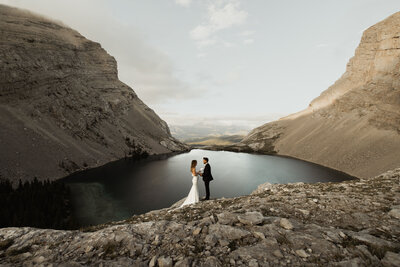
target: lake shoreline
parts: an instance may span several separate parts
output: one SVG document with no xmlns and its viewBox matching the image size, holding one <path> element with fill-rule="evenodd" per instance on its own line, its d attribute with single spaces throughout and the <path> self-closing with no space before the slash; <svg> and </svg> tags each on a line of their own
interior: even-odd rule
<svg viewBox="0 0 400 267">
<path fill-rule="evenodd" d="M 302 182 L 306 183 L 335 182 L 354 180 L 351 176 L 313 163 L 275 155 L 265 155 L 245 153 L 238 153 L 193 149 L 188 153 L 176 153 L 174 157 L 170 154 L 147 158 L 139 161 L 121 160 L 98 168 L 76 173 L 62 180 L 71 187 L 76 210 L 76 214 L 83 226 L 101 224 L 106 222 L 123 220 L 131 216 L 169 207 L 186 196 L 192 185 L 191 175 L 189 175 L 189 165 L 192 160 L 197 159 L 199 169 L 202 165 L 201 159 L 205 156 L 210 158 L 214 177 L 211 187 L 211 196 L 217 198 L 230 198 L 248 195 L 260 185 L 267 182 L 275 184 L 284 184 Z M 199 194 L 204 195 L 204 186 L 200 176 L 199 181 Z"/>
<path fill-rule="evenodd" d="M 168 159 L 168 158 L 182 154 L 188 153 L 194 148 L 189 148 L 191 149 L 180 151 L 178 151 L 160 154 L 154 154 L 146 156 L 144 156 L 140 158 L 126 157 L 112 161 L 108 162 L 105 164 L 92 168 L 88 168 L 80 170 L 79 170 L 68 175 L 57 179 L 57 181 L 65 181 L 74 176 L 85 173 L 85 172 L 92 171 L 96 169 L 104 168 L 111 165 L 115 164 L 119 162 L 130 162 L 134 164 L 142 163 L 146 163 L 154 161 L 163 160 Z"/>
<path fill-rule="evenodd" d="M 225 151 L 237 153 L 242 153 L 256 155 L 268 155 L 297 160 L 317 166 L 321 166 L 323 167 L 342 174 L 350 177 L 356 180 L 360 180 L 360 178 L 337 169 L 310 161 L 295 157 L 292 156 L 279 154 L 275 151 L 269 151 L 271 152 L 263 151 L 256 151 L 247 146 L 241 145 L 217 146 L 199 146 L 189 146 L 189 149 L 183 151 L 169 152 L 171 153 L 156 154 L 148 155 L 147 157 L 139 159 L 134 159 L 130 157 L 127 157 L 108 162 L 105 164 L 91 168 L 82 169 L 72 173 L 66 176 L 56 179 L 61 181 L 69 178 L 83 172 L 99 168 L 102 168 L 120 161 L 131 161 L 136 164 L 139 163 L 145 163 L 153 161 L 168 159 L 168 158 L 182 154 L 188 153 L 191 151 L 196 149 L 214 151 Z"/>
<path fill-rule="evenodd" d="M 190 153 L 193 150 L 199 149 L 195 147 L 192 147 L 186 151 L 180 152 L 173 152 L 164 154 L 144 156 L 143 158 L 135 157 L 137 158 L 126 158 L 110 162 L 99 167 L 82 170 L 71 174 L 65 177 L 56 180 L 65 184 L 69 186 L 72 183 L 80 183 L 81 177 L 86 175 L 86 173 L 89 178 L 92 174 L 90 173 L 109 168 L 115 168 L 115 164 L 120 164 L 123 168 L 124 165 L 137 166 L 141 166 L 153 162 L 158 161 L 162 161 L 178 155 Z M 258 155 L 268 155 L 276 157 L 292 159 L 297 160 L 316 167 L 316 168 L 321 167 L 321 165 L 315 163 L 302 160 L 287 156 L 280 155 L 276 154 L 266 154 L 254 152 L 248 152 L 228 151 L 231 152 Z M 169 205 L 163 207 L 152 209 L 147 210 L 143 212 L 136 212 L 132 214 L 134 216 L 146 213 L 160 210 L 167 209 L 174 206 L 178 202 L 174 202 Z M 360 180 L 356 177 L 354 177 L 343 172 L 329 168 L 328 169 L 341 174 L 342 175 L 350 178 L 345 180 Z M 221 198 L 225 198 L 238 197 L 246 196 L 248 194 L 239 195 L 233 196 L 216 196 L 217 199 Z M 84 227 L 88 227 L 91 225 L 100 225 L 103 223 L 97 224 L 91 224 L 79 223 L 77 228 Z M 76 214 L 76 206 L 71 209 L 72 214 Z M 256 186 L 262 185 L 265 181 L 258 184 Z M 319 183 L 317 182 L 304 182 L 307 183 Z M 90 182 L 90 179 L 89 179 L 84 182 Z M 274 183 L 277 184 L 286 184 L 284 183 Z M 107 222 L 115 221 L 114 219 Z M 221 149 L 220 151 L 226 151 Z M 201 148 L 205 150 L 205 148 Z M 327 168 L 323 166 L 322 167 Z"/>
<path fill-rule="evenodd" d="M 263 150 L 256 151 L 246 145 L 239 145 L 219 146 L 216 145 L 212 146 L 193 146 L 192 150 L 193 149 L 200 149 L 214 151 L 227 151 L 237 153 L 244 153 L 258 155 L 268 155 L 280 157 L 284 158 L 293 159 L 323 167 L 342 174 L 351 177 L 356 180 L 360 180 L 361 178 L 355 176 L 347 173 L 338 169 L 337 169 L 317 163 L 292 156 L 280 154 L 275 151 L 261 151 Z"/>
<path fill-rule="evenodd" d="M 128 161 L 134 164 L 139 164 L 153 161 L 162 160 L 184 153 L 188 153 L 191 149 L 188 150 L 161 154 L 156 154 L 145 156 L 145 155 L 133 157 L 127 157 L 106 163 L 106 164 L 92 168 L 88 168 L 74 172 L 64 177 L 56 179 L 49 179 L 42 181 L 38 181 L 35 179 L 31 181 L 25 181 L 26 187 L 31 184 L 34 185 L 38 184 L 43 188 L 39 188 L 48 194 L 46 197 L 52 197 L 53 194 L 55 198 L 57 193 L 51 194 L 49 193 L 50 188 L 54 188 L 53 184 L 61 184 L 68 186 L 67 180 L 71 177 L 93 171 L 94 170 L 103 168 L 121 161 L 123 162 Z M 75 208 L 70 205 L 72 199 L 70 192 L 57 196 L 58 197 L 63 197 L 65 202 L 69 205 L 63 204 L 52 205 L 53 209 L 57 210 L 58 209 L 60 213 L 64 213 L 68 214 L 63 219 L 68 222 L 72 221 L 66 228 L 58 221 L 62 221 L 62 218 L 53 219 L 55 221 L 49 223 L 48 216 L 43 216 L 42 220 L 40 216 L 35 220 L 42 221 L 42 225 L 36 222 L 31 224 L 26 223 L 27 218 L 23 217 L 19 218 L 19 222 L 11 223 L 7 221 L 8 227 L 16 227 L 20 226 L 29 227 L 37 227 L 41 229 L 45 229 L 51 227 L 54 223 L 58 223 L 56 229 L 78 229 L 86 226 L 79 223 L 74 216 Z M 3 181 L 10 184 L 11 189 L 7 193 L 11 196 L 14 192 L 18 192 L 20 185 L 11 179 L 0 177 L 0 182 Z M 47 211 L 48 207 L 44 205 L 45 206 L 34 206 L 26 208 L 28 210 L 34 210 L 37 214 L 42 214 Z M 39 186 L 35 186 L 31 191 L 26 193 L 37 194 L 36 189 Z M 31 201 L 24 204 L 27 205 L 31 205 Z M 4 209 L 12 206 L 5 206 Z M 4 196 L 6 192 L 3 192 Z"/>
</svg>

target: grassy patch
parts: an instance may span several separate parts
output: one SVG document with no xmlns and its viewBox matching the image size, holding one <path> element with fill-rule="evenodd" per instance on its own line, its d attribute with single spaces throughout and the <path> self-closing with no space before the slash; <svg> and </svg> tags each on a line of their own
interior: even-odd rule
<svg viewBox="0 0 400 267">
<path fill-rule="evenodd" d="M 5 250 L 9 248 L 14 242 L 12 239 L 5 239 L 7 240 L 0 241 L 0 250 Z"/>
<path fill-rule="evenodd" d="M 277 242 L 281 245 L 286 245 L 290 246 L 291 244 L 290 240 L 289 240 L 285 234 L 279 234 L 276 238 Z"/>
<path fill-rule="evenodd" d="M 232 251 L 236 250 L 238 247 L 238 246 L 237 242 L 233 241 L 229 241 L 231 242 L 229 243 L 228 248 Z"/>
<path fill-rule="evenodd" d="M 30 251 L 31 247 L 29 246 L 23 246 L 25 247 L 11 249 L 6 252 L 6 255 L 10 257 L 10 256 L 14 256 L 25 253 Z"/>
<path fill-rule="evenodd" d="M 201 254 L 199 253 L 204 252 L 205 248 L 205 246 L 203 244 L 199 243 L 195 243 L 194 246 L 195 247 L 193 251 L 193 253 L 197 254 Z"/>
<path fill-rule="evenodd" d="M 115 241 L 111 241 L 107 243 L 103 246 L 104 254 L 104 255 L 114 257 L 112 256 L 116 256 L 118 253 L 119 245 L 120 244 Z"/>
<path fill-rule="evenodd" d="M 392 209 L 389 207 L 382 207 L 381 210 L 382 212 L 386 213 L 390 211 Z"/>
<path fill-rule="evenodd" d="M 344 247 L 348 247 L 354 249 L 355 249 L 356 246 L 361 245 L 366 245 L 371 254 L 376 256 L 380 259 L 383 259 L 386 253 L 386 252 L 390 251 L 396 253 L 400 252 L 400 249 L 395 249 L 384 246 L 380 247 L 375 246 L 361 242 L 357 240 L 350 238 L 348 238 L 344 240 L 343 245 Z"/>
<path fill-rule="evenodd" d="M 386 253 L 386 252 L 390 251 L 396 253 L 400 252 L 399 251 L 399 249 L 394 249 L 386 247 L 379 247 L 371 246 L 367 246 L 372 255 L 373 255 L 377 256 L 380 260 L 383 259 Z"/>
</svg>

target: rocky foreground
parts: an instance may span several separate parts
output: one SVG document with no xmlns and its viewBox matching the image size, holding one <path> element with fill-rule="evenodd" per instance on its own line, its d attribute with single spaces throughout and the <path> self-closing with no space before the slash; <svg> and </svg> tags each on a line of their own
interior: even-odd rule
<svg viewBox="0 0 400 267">
<path fill-rule="evenodd" d="M 308 266 L 400 266 L 400 168 L 367 180 L 355 180 L 338 183 L 297 184 L 278 185 L 266 184 L 262 185 L 250 195 L 231 199 L 221 199 L 204 202 L 180 209 L 173 207 L 133 217 L 125 221 L 74 231 L 43 230 L 28 228 L 10 228 L 0 229 L 0 265 L 5 266 L 129 266 Z"/>
</svg>

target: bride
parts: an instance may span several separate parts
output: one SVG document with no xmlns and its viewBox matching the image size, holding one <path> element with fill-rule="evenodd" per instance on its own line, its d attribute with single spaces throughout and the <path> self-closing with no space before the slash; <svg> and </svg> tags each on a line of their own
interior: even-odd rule
<svg viewBox="0 0 400 267">
<path fill-rule="evenodd" d="M 198 183 L 198 175 L 202 172 L 197 172 L 196 170 L 197 162 L 196 160 L 192 160 L 190 170 L 192 174 L 192 186 L 188 195 L 186 199 L 182 205 L 180 206 L 182 207 L 186 205 L 193 204 L 199 202 L 199 195 L 197 183 Z"/>
</svg>

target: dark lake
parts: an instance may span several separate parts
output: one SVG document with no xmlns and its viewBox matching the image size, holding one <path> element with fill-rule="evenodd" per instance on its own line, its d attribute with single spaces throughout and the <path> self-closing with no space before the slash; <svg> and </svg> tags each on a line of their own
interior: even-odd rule
<svg viewBox="0 0 400 267">
<path fill-rule="evenodd" d="M 167 207 L 186 196 L 190 190 L 191 184 L 190 163 L 192 159 L 198 160 L 198 169 L 203 168 L 202 157 L 204 156 L 209 158 L 214 179 L 210 184 L 211 198 L 231 197 L 249 194 L 261 184 L 266 182 L 275 183 L 288 183 L 303 182 L 310 183 L 348 180 L 352 178 L 346 174 L 315 164 L 299 160 L 277 156 L 249 154 L 220 151 L 211 151 L 196 149 L 188 153 L 177 155 L 163 160 L 147 161 L 135 163 L 129 160 L 121 160 L 101 167 L 80 172 L 63 179 L 70 187 L 72 192 L 75 214 L 81 225 L 92 225 L 106 222 L 126 219 L 135 214 L 140 214 L 148 211 Z M 205 195 L 204 184 L 200 176 L 199 183 L 200 197 Z"/>
</svg>

